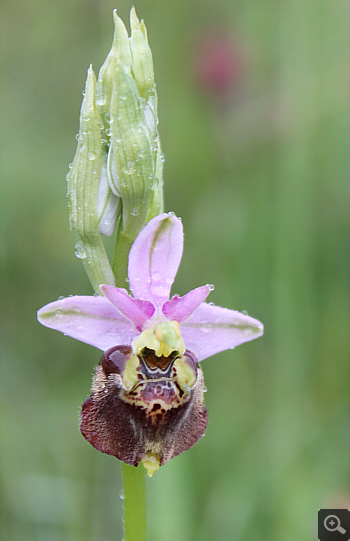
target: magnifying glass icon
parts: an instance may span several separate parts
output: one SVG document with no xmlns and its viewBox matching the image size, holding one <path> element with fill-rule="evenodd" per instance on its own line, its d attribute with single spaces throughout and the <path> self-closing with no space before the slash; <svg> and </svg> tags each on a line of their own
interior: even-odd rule
<svg viewBox="0 0 350 541">
<path fill-rule="evenodd" d="M 338 531 L 343 534 L 347 533 L 345 529 L 341 527 L 340 523 L 340 519 L 335 515 L 329 515 L 325 518 L 324 522 L 324 526 L 327 530 L 331 532 Z"/>
</svg>

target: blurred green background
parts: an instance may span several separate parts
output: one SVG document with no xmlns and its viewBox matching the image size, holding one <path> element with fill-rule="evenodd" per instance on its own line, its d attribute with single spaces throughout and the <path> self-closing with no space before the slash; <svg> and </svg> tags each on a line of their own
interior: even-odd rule
<svg viewBox="0 0 350 541">
<path fill-rule="evenodd" d="M 197 285 L 215 283 L 210 302 L 247 312 L 265 323 L 265 337 L 204 361 L 209 419 L 206 436 L 191 450 L 172 460 L 148 481 L 150 540 L 155 541 L 211 541 L 215 540 L 304 541 L 316 538 L 317 509 L 349 506 L 349 336 L 349 190 L 349 4 L 343 0 L 200 0 L 134 0 L 139 17 L 145 19 L 153 53 L 159 99 L 160 131 L 165 158 L 165 207 L 182 217 L 185 230 L 185 253 L 173 292 L 183 294 Z M 1 160 L 2 352 L 2 536 L 9 541 L 109 541 L 122 539 L 120 466 L 115 458 L 97 453 L 79 434 L 77 411 L 89 392 L 91 375 L 101 353 L 36 323 L 36 309 L 62 295 L 92 293 L 80 260 L 73 256 L 74 240 L 68 228 L 65 176 L 75 151 L 81 95 L 89 62 L 97 72 L 110 47 L 113 32 L 112 11 L 114 7 L 127 24 L 131 2 L 106 0 L 4 1 L 2 5 L 2 156 Z"/>
</svg>

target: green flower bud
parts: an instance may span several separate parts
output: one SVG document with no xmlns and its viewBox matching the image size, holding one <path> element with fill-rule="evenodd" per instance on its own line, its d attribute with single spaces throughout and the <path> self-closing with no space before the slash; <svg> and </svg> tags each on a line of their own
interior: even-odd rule
<svg viewBox="0 0 350 541">
<path fill-rule="evenodd" d="M 98 293 L 100 283 L 114 285 L 114 277 L 104 247 L 99 230 L 99 218 L 98 205 L 99 185 L 103 155 L 102 144 L 100 134 L 100 115 L 95 102 L 95 75 L 90 65 L 88 73 L 83 101 L 80 114 L 80 124 L 77 149 L 70 171 L 67 176 L 68 188 L 68 201 L 70 213 L 70 227 L 76 238 L 75 253 L 83 262 L 86 271 L 93 287 Z M 100 214 L 104 213 L 101 208 Z M 110 191 L 108 186 L 107 194 Z"/>
<path fill-rule="evenodd" d="M 136 237 L 148 220 L 163 211 L 162 164 L 157 126 L 157 98 L 155 88 L 152 56 L 144 23 L 138 21 L 134 7 L 130 14 L 131 35 L 130 39 L 123 23 L 114 10 L 115 33 L 111 49 L 100 71 L 97 84 L 96 101 L 101 117 L 101 126 L 104 132 L 108 149 L 107 166 L 107 177 L 110 188 L 114 195 L 121 198 L 121 217 L 118 228 L 113 268 L 116 275 L 127 275 L 125 266 L 127 258 L 123 257 L 129 250 Z"/>
</svg>

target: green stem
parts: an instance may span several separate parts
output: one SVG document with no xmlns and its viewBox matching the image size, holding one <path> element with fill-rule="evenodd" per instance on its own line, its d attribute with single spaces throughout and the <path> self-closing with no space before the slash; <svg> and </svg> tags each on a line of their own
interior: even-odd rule
<svg viewBox="0 0 350 541">
<path fill-rule="evenodd" d="M 142 465 L 135 467 L 122 463 L 122 469 L 123 491 L 124 498 L 123 502 L 124 522 L 124 541 L 146 541 L 147 537 L 146 510 L 146 483 L 145 470 Z"/>
</svg>

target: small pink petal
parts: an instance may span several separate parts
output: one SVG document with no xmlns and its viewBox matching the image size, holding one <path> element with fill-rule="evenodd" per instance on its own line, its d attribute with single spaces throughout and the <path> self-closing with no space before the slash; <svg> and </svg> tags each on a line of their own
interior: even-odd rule
<svg viewBox="0 0 350 541">
<path fill-rule="evenodd" d="M 147 320 L 152 316 L 155 311 L 155 309 L 152 303 L 148 301 L 143 301 L 138 299 L 134 299 L 128 295 L 126 291 L 112 286 L 102 285 L 100 288 L 109 301 L 128 319 L 134 324 L 136 329 L 140 331 Z"/>
<path fill-rule="evenodd" d="M 38 311 L 38 320 L 45 326 L 60 331 L 69 336 L 98 348 L 104 351 L 113 346 L 121 344 L 130 344 L 138 333 L 134 329 L 132 323 L 117 311 L 117 310 L 106 297 L 82 296 L 74 296 L 53 302 L 45 306 Z"/>
<path fill-rule="evenodd" d="M 175 215 L 163 213 L 151 220 L 139 234 L 130 250 L 128 271 L 131 290 L 135 298 L 146 300 L 150 300 L 155 306 L 159 306 L 169 299 L 170 290 L 179 266 L 181 260 L 183 248 L 183 230 L 181 222 Z"/>
<path fill-rule="evenodd" d="M 210 292 L 210 288 L 208 285 L 202 286 L 192 290 L 183 297 L 175 296 L 164 304 L 162 309 L 163 313 L 168 319 L 177 321 L 180 323 L 189 318 L 193 313 L 206 299 Z"/>
<path fill-rule="evenodd" d="M 247 315 L 242 314 L 239 312 L 203 303 L 194 313 L 190 318 L 183 323 L 180 328 L 181 332 L 186 348 L 194 353 L 199 361 L 204 359 L 224 350 L 233 348 L 238 345 L 251 340 L 257 338 L 263 334 L 263 325 L 257 320 Z"/>
</svg>

